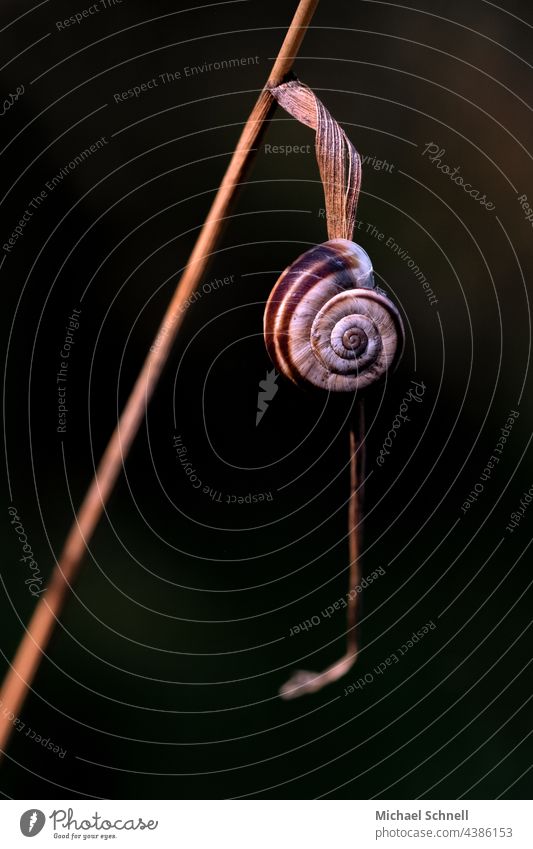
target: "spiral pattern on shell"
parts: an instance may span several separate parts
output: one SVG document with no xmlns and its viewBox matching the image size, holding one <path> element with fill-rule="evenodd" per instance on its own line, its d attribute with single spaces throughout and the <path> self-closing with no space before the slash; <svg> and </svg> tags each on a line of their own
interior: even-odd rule
<svg viewBox="0 0 533 849">
<path fill-rule="evenodd" d="M 264 332 L 267 349 L 276 368 L 298 385 L 309 385 L 336 392 L 353 392 L 367 386 L 381 377 L 400 356 L 403 345 L 404 333 L 400 314 L 388 297 L 375 287 L 371 261 L 364 249 L 349 240 L 335 238 L 308 250 L 285 270 L 274 287 L 265 309 Z"/>
</svg>

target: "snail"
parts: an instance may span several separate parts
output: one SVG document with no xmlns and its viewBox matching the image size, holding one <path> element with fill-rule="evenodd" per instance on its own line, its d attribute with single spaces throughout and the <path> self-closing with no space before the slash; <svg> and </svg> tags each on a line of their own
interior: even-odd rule
<svg viewBox="0 0 533 849">
<path fill-rule="evenodd" d="M 335 238 L 308 249 L 282 273 L 268 299 L 264 316 L 264 336 L 268 353 L 277 370 L 300 386 L 311 386 L 335 392 L 355 392 L 366 387 L 384 375 L 399 359 L 403 347 L 404 333 L 400 313 L 388 296 L 375 285 L 371 260 L 363 248 L 348 239 Z"/>
<path fill-rule="evenodd" d="M 271 94 L 290 115 L 316 131 L 316 155 L 324 191 L 328 241 L 312 247 L 295 260 L 281 275 L 268 298 L 264 315 L 264 336 L 267 350 L 276 369 L 296 384 L 335 392 L 358 393 L 383 376 L 399 360 L 404 344 L 404 331 L 400 313 L 386 293 L 376 286 L 371 260 L 363 248 L 352 241 L 361 182 L 361 157 L 342 129 L 311 89 L 295 78 L 269 89 Z M 288 699 L 316 692 L 346 674 L 358 657 L 359 606 L 362 504 L 364 477 L 364 404 L 359 396 L 350 417 L 350 495 L 348 512 L 349 586 L 346 627 L 346 651 L 341 658 L 319 673 L 298 669 L 280 689 L 280 697 Z"/>
</svg>

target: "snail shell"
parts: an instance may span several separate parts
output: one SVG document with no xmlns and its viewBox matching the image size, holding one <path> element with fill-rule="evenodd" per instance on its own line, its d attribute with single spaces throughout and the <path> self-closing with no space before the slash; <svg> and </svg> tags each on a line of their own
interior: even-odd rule
<svg viewBox="0 0 533 849">
<path fill-rule="evenodd" d="M 400 356 L 404 338 L 403 324 L 399 312 L 387 296 L 375 286 L 372 265 L 368 254 L 358 245 L 346 239 L 333 239 L 308 250 L 285 270 L 276 284 L 267 302 L 264 319 L 264 334 L 268 352 L 276 369 L 301 386 L 310 385 L 334 392 L 353 392 L 367 386 L 381 377 Z"/>
</svg>

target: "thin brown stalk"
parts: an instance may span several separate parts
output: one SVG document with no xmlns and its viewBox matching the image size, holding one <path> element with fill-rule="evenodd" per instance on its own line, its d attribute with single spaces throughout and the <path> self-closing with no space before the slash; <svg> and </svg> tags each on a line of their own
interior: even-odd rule
<svg viewBox="0 0 533 849">
<path fill-rule="evenodd" d="M 345 675 L 357 660 L 359 648 L 358 632 L 359 620 L 359 601 L 361 577 L 360 556 L 364 471 L 364 411 L 363 402 L 357 402 L 350 428 L 349 440 L 350 450 L 350 492 L 348 510 L 348 541 L 350 562 L 349 566 L 347 614 L 346 651 L 338 660 L 319 673 L 298 669 L 280 689 L 280 696 L 285 699 L 291 699 L 307 694 L 314 693 Z"/>
<path fill-rule="evenodd" d="M 128 400 L 69 533 L 47 589 L 39 601 L 4 682 L 0 695 L 3 710 L 0 716 L 0 759 L 3 754 L 13 729 L 13 718 L 19 715 L 73 581 L 144 416 L 146 407 L 154 391 L 175 339 L 184 313 L 184 305 L 200 282 L 210 258 L 219 240 L 233 200 L 251 162 L 255 148 L 276 105 L 269 89 L 281 83 L 290 71 L 319 0 L 300 0 L 299 4 L 266 84 L 246 122 L 229 165 L 165 315 Z"/>
<path fill-rule="evenodd" d="M 354 418 L 350 430 L 350 498 L 348 516 L 349 550 L 350 563 L 349 576 L 349 595 L 347 617 L 347 656 L 353 657 L 354 663 L 358 652 L 358 634 L 359 598 L 361 579 L 360 553 L 362 534 L 362 506 L 364 502 L 364 455 L 365 451 L 364 436 L 365 429 L 364 412 L 364 402 L 360 401 L 354 413 Z"/>
</svg>

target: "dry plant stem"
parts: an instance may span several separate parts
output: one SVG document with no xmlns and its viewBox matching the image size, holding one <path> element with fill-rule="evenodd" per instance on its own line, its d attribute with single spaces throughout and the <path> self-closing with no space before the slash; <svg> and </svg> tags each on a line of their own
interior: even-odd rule
<svg viewBox="0 0 533 849">
<path fill-rule="evenodd" d="M 348 537 L 350 562 L 349 571 L 349 586 L 347 616 L 347 630 L 346 651 L 343 656 L 320 673 L 303 670 L 297 670 L 280 689 L 280 696 L 285 699 L 291 699 L 303 695 L 316 692 L 345 675 L 356 661 L 358 653 L 359 586 L 361 581 L 360 554 L 363 490 L 364 438 L 364 411 L 363 402 L 357 402 L 350 428 L 350 494 L 348 514 Z"/>
<path fill-rule="evenodd" d="M 364 502 L 364 466 L 365 452 L 364 437 L 365 431 L 364 408 L 364 401 L 359 401 L 353 414 L 354 418 L 350 428 L 350 496 L 348 520 L 350 569 L 349 574 L 349 595 L 347 615 L 347 656 L 352 657 L 352 664 L 356 660 L 358 649 L 358 625 L 360 585 L 361 581 L 360 552 L 362 536 L 362 506 Z"/>
<path fill-rule="evenodd" d="M 3 710 L 0 716 L 0 759 L 13 729 L 13 716 L 18 717 L 64 603 L 70 585 L 77 573 L 88 544 L 102 515 L 107 501 L 144 416 L 145 410 L 169 355 L 184 313 L 183 306 L 198 285 L 219 239 L 232 202 L 251 162 L 255 147 L 275 107 L 269 88 L 280 84 L 290 71 L 319 0 L 301 0 L 298 6 L 268 80 L 244 127 L 229 165 L 152 346 L 82 504 L 69 533 L 45 594 L 41 597 L 7 675 L 0 694 Z"/>
</svg>

